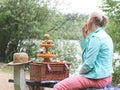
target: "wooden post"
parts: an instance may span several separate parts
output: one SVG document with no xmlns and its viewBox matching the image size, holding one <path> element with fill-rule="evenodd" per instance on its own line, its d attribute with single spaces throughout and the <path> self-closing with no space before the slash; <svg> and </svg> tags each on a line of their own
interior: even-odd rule
<svg viewBox="0 0 120 90">
<path fill-rule="evenodd" d="M 29 90 L 28 86 L 27 86 L 25 77 L 25 73 L 24 68 L 25 70 L 25 64 L 21 64 L 23 65 L 15 65 L 14 68 L 14 86 L 15 90 Z"/>
</svg>

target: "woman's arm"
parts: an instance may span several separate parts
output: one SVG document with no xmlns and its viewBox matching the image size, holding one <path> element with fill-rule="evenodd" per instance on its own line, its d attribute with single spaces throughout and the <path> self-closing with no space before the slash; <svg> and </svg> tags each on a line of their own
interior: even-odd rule
<svg viewBox="0 0 120 90">
<path fill-rule="evenodd" d="M 88 44 L 88 48 L 87 46 L 84 56 L 84 61 L 81 68 L 80 73 L 87 73 L 91 71 L 94 67 L 94 62 L 96 61 L 97 57 L 98 53 L 99 55 L 100 45 L 100 40 L 96 37 L 92 37 L 89 42 Z"/>
</svg>

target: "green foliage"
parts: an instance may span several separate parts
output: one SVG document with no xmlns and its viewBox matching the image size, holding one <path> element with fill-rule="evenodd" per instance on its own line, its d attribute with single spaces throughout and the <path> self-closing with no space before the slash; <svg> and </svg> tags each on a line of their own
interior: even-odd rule
<svg viewBox="0 0 120 90">
<path fill-rule="evenodd" d="M 25 52 L 29 54 L 29 59 L 36 59 L 36 57 L 38 49 L 39 49 L 37 44 L 38 44 L 36 40 L 30 39 L 28 40 L 23 40 L 23 41 L 19 43 L 17 48 L 19 48 L 20 52 Z M 21 48 L 21 46 L 22 46 L 22 47 Z"/>
<path fill-rule="evenodd" d="M 120 81 L 120 68 L 119 63 L 120 65 L 120 59 L 115 59 L 113 63 L 113 69 L 114 71 L 113 76 L 113 80 L 112 84 L 116 86 Z"/>
<path fill-rule="evenodd" d="M 77 14 L 72 14 L 62 15 L 60 14 L 55 17 L 55 18 L 57 21 L 56 20 L 55 25 L 53 22 L 53 27 L 50 33 L 53 37 L 54 36 L 55 39 L 67 39 L 74 40 L 78 40 L 82 38 L 82 30 L 81 29 L 84 24 L 85 24 L 87 17 L 88 16 L 84 15 L 80 14 L 81 15 Z"/>
<path fill-rule="evenodd" d="M 119 37 L 120 35 L 120 28 L 119 30 L 120 26 L 120 1 L 113 0 L 115 1 L 111 0 L 113 1 L 107 0 L 103 0 L 103 7 L 102 5 L 103 12 L 104 10 L 109 18 L 108 31 L 108 32 L 111 36 L 113 40 L 115 47 L 115 51 L 120 52 L 120 41 L 119 43 L 120 39 Z"/>
<path fill-rule="evenodd" d="M 25 39 L 37 38 L 42 34 L 44 33 L 44 25 L 46 21 L 47 23 L 48 15 L 49 15 L 48 8 L 45 3 L 41 3 L 43 4 L 41 5 L 34 0 L 6 0 L 3 2 L 1 2 L 0 15 L 0 43 L 1 43 L 0 47 L 3 47 L 1 48 L 0 49 L 0 59 L 3 60 L 7 60 L 4 62 L 7 62 L 13 58 L 11 57 L 14 52 L 19 52 L 20 50 L 19 51 L 17 47 L 19 43 L 19 42 L 23 42 L 21 41 Z"/>
</svg>

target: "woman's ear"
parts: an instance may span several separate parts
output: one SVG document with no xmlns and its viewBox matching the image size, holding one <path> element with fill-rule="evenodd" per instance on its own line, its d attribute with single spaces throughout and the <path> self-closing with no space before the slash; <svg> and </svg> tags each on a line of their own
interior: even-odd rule
<svg viewBox="0 0 120 90">
<path fill-rule="evenodd" d="M 88 22 L 88 25 L 89 27 L 93 25 L 92 24 L 96 21 L 95 20 L 94 18 L 90 18 Z"/>
<path fill-rule="evenodd" d="M 95 18 L 94 17 L 90 19 L 91 24 L 93 24 L 95 22 Z"/>
</svg>

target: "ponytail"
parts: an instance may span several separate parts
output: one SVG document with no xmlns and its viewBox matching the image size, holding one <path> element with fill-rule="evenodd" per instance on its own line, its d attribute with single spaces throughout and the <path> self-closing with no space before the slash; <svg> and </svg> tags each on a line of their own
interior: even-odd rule
<svg viewBox="0 0 120 90">
<path fill-rule="evenodd" d="M 95 19 L 95 25 L 102 27 L 105 27 L 107 23 L 108 19 L 107 21 L 107 17 L 103 16 L 102 15 L 102 19 L 101 21 L 98 17 L 94 17 Z"/>
<path fill-rule="evenodd" d="M 107 17 L 103 16 L 102 17 L 103 20 L 101 22 L 101 27 L 105 27 L 107 23 L 108 19 L 107 21 Z"/>
</svg>

